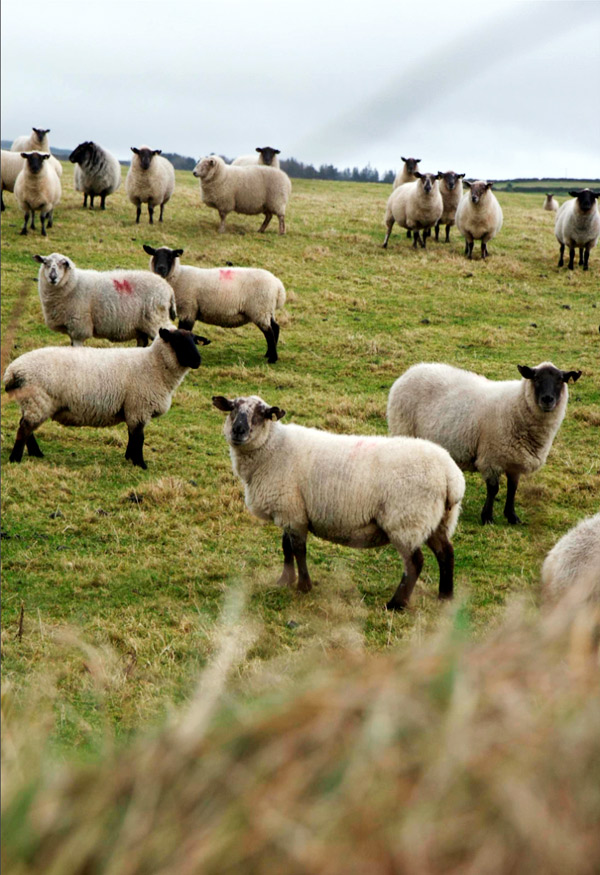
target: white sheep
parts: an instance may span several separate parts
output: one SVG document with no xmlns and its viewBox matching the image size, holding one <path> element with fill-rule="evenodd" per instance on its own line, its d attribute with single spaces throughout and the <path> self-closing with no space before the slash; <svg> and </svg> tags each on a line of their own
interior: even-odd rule
<svg viewBox="0 0 600 875">
<path fill-rule="evenodd" d="M 69 161 L 75 164 L 74 173 L 74 181 L 75 189 L 84 193 L 83 208 L 87 208 L 87 199 L 90 198 L 90 209 L 93 209 L 94 196 L 99 196 L 101 201 L 101 209 L 104 210 L 106 197 L 117 190 L 121 183 L 121 167 L 117 158 L 108 151 L 91 141 L 85 141 L 77 146 L 69 156 Z"/>
<path fill-rule="evenodd" d="M 148 467 L 143 458 L 144 428 L 151 419 L 162 415 L 170 409 L 173 393 L 190 368 L 199 368 L 201 357 L 195 345 L 210 343 L 207 339 L 182 330 L 161 328 L 158 336 L 148 349 L 113 349 L 49 347 L 25 353 L 10 364 L 4 375 L 5 388 L 21 405 L 21 417 L 10 461 L 20 463 L 26 446 L 30 456 L 43 456 L 33 432 L 49 418 L 68 426 L 106 427 L 126 422 L 130 438 L 124 457 L 142 468 Z"/>
<path fill-rule="evenodd" d="M 159 222 L 163 222 L 164 207 L 171 197 L 175 186 L 175 178 L 174 167 L 168 159 L 162 157 L 160 149 L 153 150 L 146 146 L 139 147 L 131 147 L 133 156 L 129 170 L 126 177 L 125 186 L 128 198 L 136 207 L 136 224 L 140 221 L 142 203 L 148 203 L 149 224 L 153 224 L 154 207 L 160 206 Z"/>
<path fill-rule="evenodd" d="M 200 181 L 202 200 L 207 206 L 217 209 L 221 220 L 218 232 L 225 233 L 225 221 L 228 214 L 233 211 L 248 215 L 265 214 L 264 221 L 259 229 L 261 233 L 265 231 L 274 214 L 279 218 L 279 234 L 285 234 L 285 213 L 291 190 L 291 181 L 284 171 L 260 166 L 250 167 L 227 165 L 219 156 L 213 155 L 200 160 L 192 172 Z"/>
<path fill-rule="evenodd" d="M 425 438 L 444 446 L 461 469 L 480 472 L 486 483 L 487 496 L 481 515 L 482 524 L 493 523 L 493 504 L 499 488 L 499 478 L 504 472 L 507 477 L 507 495 L 504 514 L 510 524 L 520 523 L 514 508 L 514 500 L 520 476 L 534 472 L 543 465 L 565 414 L 568 397 L 567 384 L 570 378 L 575 382 L 581 375 L 581 371 L 561 371 L 548 361 L 535 367 L 517 366 L 523 380 L 493 381 L 475 373 L 440 363 L 423 363 L 412 366 L 392 385 L 386 410 L 390 434 Z"/>
<path fill-rule="evenodd" d="M 285 288 L 279 279 L 267 270 L 254 268 L 232 267 L 205 269 L 180 264 L 180 258 L 184 249 L 171 249 L 167 247 L 157 249 L 145 244 L 144 251 L 151 256 L 150 265 L 151 270 L 168 281 L 174 291 L 180 327 L 191 330 L 196 320 L 224 327 L 238 327 L 252 321 L 262 331 L 267 342 L 267 358 L 270 364 L 278 360 L 277 347 L 280 329 L 275 319 L 275 311 L 285 305 L 286 295 Z"/>
<path fill-rule="evenodd" d="M 278 157 L 280 150 L 269 147 L 256 147 L 257 155 L 249 154 L 237 157 L 231 164 L 231 166 L 245 166 L 262 165 L 280 169 L 280 162 Z"/>
<path fill-rule="evenodd" d="M 546 557 L 541 570 L 542 585 L 547 598 L 554 599 L 581 583 L 587 588 L 587 598 L 600 599 L 600 512 L 593 516 L 582 520 L 559 540 Z"/>
<path fill-rule="evenodd" d="M 22 168 L 25 159 L 18 153 L 7 150 L 1 150 L 0 165 L 1 188 L 0 199 L 1 211 L 5 211 L 5 204 L 1 193 L 5 191 L 13 192 L 16 179 Z"/>
<path fill-rule="evenodd" d="M 23 135 L 15 139 L 11 146 L 11 151 L 16 152 L 31 151 L 50 152 L 48 136 L 50 129 L 40 129 L 33 127 L 31 135 Z"/>
<path fill-rule="evenodd" d="M 161 327 L 171 325 L 170 320 L 177 317 L 173 290 L 165 280 L 148 271 L 134 270 L 97 271 L 77 268 L 69 258 L 58 252 L 47 256 L 37 255 L 32 257 L 41 265 L 38 277 L 39 296 L 46 325 L 52 330 L 69 335 L 72 346 L 79 346 L 92 337 L 105 338 L 116 343 L 137 338 L 137 346 L 146 346 L 149 338 L 153 339 Z"/>
<path fill-rule="evenodd" d="M 412 182 L 416 180 L 416 172 L 421 159 L 412 158 L 412 157 L 407 158 L 401 157 L 401 159 L 404 163 L 402 168 L 396 176 L 393 185 L 393 189 L 394 189 L 408 182 Z"/>
<path fill-rule="evenodd" d="M 503 221 L 503 214 L 499 202 L 491 190 L 493 182 L 480 180 L 472 183 L 465 180 L 463 184 L 470 190 L 463 195 L 456 212 L 456 224 L 461 235 L 465 237 L 465 254 L 471 260 L 475 240 L 481 240 L 481 256 L 484 260 L 488 255 L 487 243 L 497 235 L 501 229 Z"/>
<path fill-rule="evenodd" d="M 559 208 L 559 204 L 554 197 L 553 193 L 547 193 L 544 200 L 543 209 L 549 211 L 557 212 Z"/>
<path fill-rule="evenodd" d="M 569 246 L 569 259 L 568 268 L 573 271 L 574 267 L 575 248 L 579 247 L 579 264 L 583 266 L 583 270 L 588 270 L 588 266 L 590 250 L 596 245 L 600 236 L 600 214 L 597 207 L 597 199 L 600 194 L 587 188 L 568 192 L 573 199 L 562 204 L 557 213 L 555 223 L 555 235 L 560 245 L 560 254 L 558 267 L 562 267 L 564 263 L 564 254 L 565 246 Z"/>
<path fill-rule="evenodd" d="M 419 242 L 422 247 L 426 247 L 427 232 L 441 218 L 443 211 L 443 202 L 439 187 L 438 176 L 428 173 L 423 174 L 416 171 L 416 181 L 403 184 L 394 190 L 387 201 L 385 217 L 386 234 L 382 248 L 387 248 L 394 222 L 414 232 L 413 249 Z M 420 238 L 420 230 L 423 230 L 423 239 Z"/>
<path fill-rule="evenodd" d="M 446 231 L 445 242 L 448 243 L 450 238 L 450 227 L 455 224 L 456 216 L 456 212 L 462 196 L 462 180 L 466 174 L 458 174 L 453 171 L 448 171 L 444 173 L 438 172 L 439 185 L 443 203 L 443 211 L 442 215 L 435 225 L 435 240 L 439 241 L 439 231 L 442 224 L 446 224 Z"/>
<path fill-rule="evenodd" d="M 31 228 L 35 229 L 34 220 L 35 212 L 40 211 L 41 232 L 42 236 L 47 236 L 46 229 L 46 223 L 50 229 L 53 225 L 53 210 L 60 201 L 62 192 L 60 180 L 50 163 L 51 154 L 33 151 L 19 153 L 24 160 L 14 185 L 14 194 L 18 204 L 24 215 L 24 222 L 20 235 L 27 235 L 27 225 L 31 215 Z"/>
<path fill-rule="evenodd" d="M 426 543 L 435 554 L 439 565 L 439 598 L 451 598 L 453 591 L 453 549 L 450 538 L 456 527 L 465 486 L 464 477 L 445 450 L 429 442 L 404 438 L 340 435 L 292 424 L 284 426 L 278 422 L 286 413 L 278 407 L 271 407 L 258 396 L 242 397 L 230 400 L 222 396 L 213 396 L 214 407 L 229 413 L 224 428 L 234 471 L 244 484 L 246 505 L 253 514 L 282 528 L 284 563 L 279 583 L 290 587 L 296 581 L 294 558 L 299 571 L 298 590 L 310 591 L 312 584 L 306 563 L 306 539 L 309 531 L 326 540 L 360 549 L 392 544 L 404 560 L 405 573 L 387 609 L 403 609 L 407 604 L 423 564 L 422 543 Z"/>
</svg>

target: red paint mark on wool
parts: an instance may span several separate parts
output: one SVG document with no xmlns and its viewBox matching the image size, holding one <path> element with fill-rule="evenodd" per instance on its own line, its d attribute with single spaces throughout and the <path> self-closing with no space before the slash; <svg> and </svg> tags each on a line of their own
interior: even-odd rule
<svg viewBox="0 0 600 875">
<path fill-rule="evenodd" d="M 352 449 L 350 453 L 350 458 L 354 458 L 361 450 L 368 450 L 373 448 L 377 446 L 377 441 L 363 439 L 359 439 L 355 444 Z"/>
<path fill-rule="evenodd" d="M 113 284 L 118 293 L 125 294 L 132 294 L 134 290 L 130 283 L 126 280 L 120 281 L 114 278 Z"/>
<path fill-rule="evenodd" d="M 230 280 L 234 278 L 234 271 L 230 269 L 220 269 L 220 279 L 223 280 Z"/>
</svg>

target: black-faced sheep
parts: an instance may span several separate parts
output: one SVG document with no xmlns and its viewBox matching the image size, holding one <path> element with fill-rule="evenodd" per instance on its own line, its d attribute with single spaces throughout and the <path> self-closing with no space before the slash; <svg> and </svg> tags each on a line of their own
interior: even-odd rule
<svg viewBox="0 0 600 875">
<path fill-rule="evenodd" d="M 141 204 L 148 203 L 149 224 L 153 224 L 154 208 L 160 206 L 159 222 L 163 221 L 164 206 L 170 199 L 173 193 L 175 185 L 175 176 L 174 167 L 168 159 L 162 157 L 160 148 L 153 150 L 146 146 L 139 147 L 131 147 L 133 156 L 129 170 L 126 177 L 125 187 L 128 198 L 136 207 L 136 223 L 139 223 L 141 214 Z"/>
<path fill-rule="evenodd" d="M 566 245 L 569 249 L 569 259 L 568 268 L 573 271 L 574 267 L 575 248 L 579 248 L 579 263 L 584 270 L 588 270 L 590 249 L 596 246 L 600 233 L 600 215 L 597 204 L 598 193 L 586 188 L 568 192 L 573 199 L 562 204 L 557 213 L 555 223 L 555 234 L 560 246 L 560 254 L 558 267 L 562 267 L 564 263 L 564 252 Z"/>
<path fill-rule="evenodd" d="M 484 260 L 488 255 L 487 243 L 496 236 L 501 229 L 503 221 L 503 214 L 499 203 L 492 190 L 493 182 L 481 180 L 471 183 L 465 180 L 463 184 L 468 190 L 463 196 L 458 206 L 456 214 L 456 224 L 460 233 L 465 237 L 465 255 L 472 259 L 474 240 L 481 240 L 481 256 Z"/>
<path fill-rule="evenodd" d="M 14 192 L 17 202 L 24 215 L 24 222 L 20 235 L 27 235 L 28 220 L 31 216 L 31 228 L 34 229 L 34 217 L 37 210 L 40 214 L 41 232 L 42 236 L 47 236 L 46 229 L 46 223 L 50 229 L 53 225 L 53 212 L 55 207 L 60 201 L 62 192 L 60 180 L 50 163 L 50 154 L 34 151 L 19 153 L 24 160 L 22 168 L 15 181 Z"/>
<path fill-rule="evenodd" d="M 90 199 L 90 209 L 93 209 L 94 197 L 99 195 L 101 203 L 101 209 L 104 210 L 106 197 L 117 190 L 121 183 L 121 167 L 117 158 L 105 149 L 91 141 L 85 141 L 77 146 L 69 156 L 69 161 L 75 164 L 74 175 L 74 184 L 77 191 L 84 192 L 83 207 L 87 208 L 88 195 Z"/>
</svg>

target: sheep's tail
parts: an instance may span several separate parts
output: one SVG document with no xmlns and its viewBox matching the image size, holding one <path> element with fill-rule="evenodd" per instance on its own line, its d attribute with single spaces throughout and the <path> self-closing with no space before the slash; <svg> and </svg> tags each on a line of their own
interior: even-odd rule
<svg viewBox="0 0 600 875">
<path fill-rule="evenodd" d="M 465 480 L 462 472 L 453 461 L 448 470 L 446 485 L 446 506 L 444 516 L 442 521 L 445 527 L 449 539 L 451 537 L 456 528 L 461 508 L 461 504 L 465 491 Z"/>
<path fill-rule="evenodd" d="M 277 293 L 276 304 L 276 309 L 280 309 L 285 305 L 286 299 L 286 292 L 284 287 L 282 283 L 280 283 Z"/>
</svg>

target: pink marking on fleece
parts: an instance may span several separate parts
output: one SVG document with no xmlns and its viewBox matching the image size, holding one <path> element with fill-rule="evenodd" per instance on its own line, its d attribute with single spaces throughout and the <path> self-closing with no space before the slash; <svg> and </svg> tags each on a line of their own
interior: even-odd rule
<svg viewBox="0 0 600 875">
<path fill-rule="evenodd" d="M 377 441 L 370 440 L 364 439 L 359 439 L 355 444 L 352 449 L 350 453 L 350 458 L 354 458 L 361 450 L 367 450 L 371 449 L 377 445 Z"/>
<path fill-rule="evenodd" d="M 230 280 L 234 278 L 234 271 L 230 269 L 220 269 L 220 279 L 223 280 Z"/>
<path fill-rule="evenodd" d="M 132 294 L 134 290 L 131 285 L 127 280 L 120 281 L 114 278 L 113 284 L 118 293 L 125 294 Z"/>
</svg>

